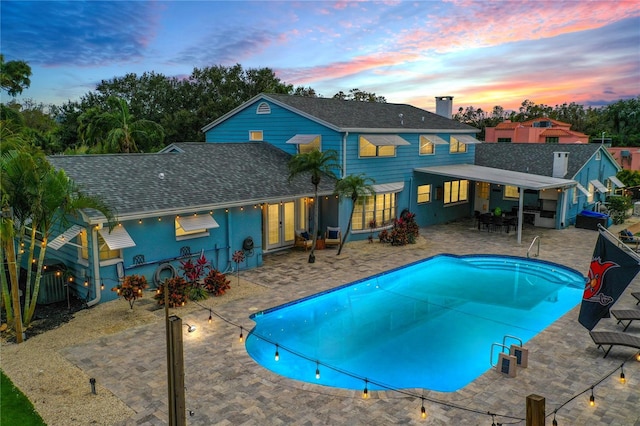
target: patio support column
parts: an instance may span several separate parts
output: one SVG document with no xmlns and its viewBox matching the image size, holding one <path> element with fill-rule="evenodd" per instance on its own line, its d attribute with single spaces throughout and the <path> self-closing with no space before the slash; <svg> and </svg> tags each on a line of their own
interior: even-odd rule
<svg viewBox="0 0 640 426">
<path fill-rule="evenodd" d="M 522 238 L 523 216 L 524 191 L 523 187 L 518 189 L 520 189 L 519 194 L 518 217 L 517 243 L 521 245 Z"/>
<path fill-rule="evenodd" d="M 526 426 L 545 426 L 545 398 L 541 396 L 534 394 L 529 394 L 526 399 Z"/>
</svg>

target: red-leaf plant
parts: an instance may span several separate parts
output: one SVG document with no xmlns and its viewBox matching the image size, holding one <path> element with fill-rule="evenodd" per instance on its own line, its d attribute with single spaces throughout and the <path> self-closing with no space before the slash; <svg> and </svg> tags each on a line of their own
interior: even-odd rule
<svg viewBox="0 0 640 426">
<path fill-rule="evenodd" d="M 132 310 L 134 304 L 137 299 L 143 297 L 143 290 L 147 288 L 148 284 L 146 279 L 143 275 L 135 275 L 126 276 L 121 283 L 119 283 L 116 287 L 112 288 L 112 291 L 116 291 L 118 295 L 122 297 L 129 302 L 130 307 Z"/>
</svg>

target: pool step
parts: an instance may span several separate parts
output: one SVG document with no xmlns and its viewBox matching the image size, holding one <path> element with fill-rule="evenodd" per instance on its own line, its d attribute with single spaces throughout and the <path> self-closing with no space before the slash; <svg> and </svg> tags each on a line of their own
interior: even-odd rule
<svg viewBox="0 0 640 426">
<path fill-rule="evenodd" d="M 516 377 L 516 365 L 524 368 L 528 368 L 528 349 L 524 348 L 523 345 L 522 339 L 509 335 L 505 335 L 502 340 L 502 344 L 498 343 L 493 343 L 491 347 L 490 361 L 491 367 L 496 367 L 497 371 L 509 377 Z M 493 363 L 494 347 L 502 347 L 501 352 L 499 353 L 497 365 Z M 518 342 L 518 345 L 512 343 L 509 347 L 506 344 L 508 339 L 514 340 Z M 507 349 L 508 353 L 503 352 Z"/>
</svg>

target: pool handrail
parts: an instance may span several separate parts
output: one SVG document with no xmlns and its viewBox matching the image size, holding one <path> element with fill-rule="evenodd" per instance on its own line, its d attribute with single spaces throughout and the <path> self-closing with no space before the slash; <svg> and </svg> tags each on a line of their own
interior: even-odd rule
<svg viewBox="0 0 640 426">
<path fill-rule="evenodd" d="M 505 348 L 507 353 L 510 353 L 510 348 L 507 346 L 503 344 L 497 343 L 492 343 L 491 347 L 490 358 L 490 364 L 492 368 L 498 364 L 494 364 L 493 361 L 494 347 L 499 346 L 502 348 L 501 352 L 505 353 Z"/>
<path fill-rule="evenodd" d="M 540 236 L 538 235 L 536 235 L 532 241 L 527 251 L 527 258 L 530 258 L 530 252 L 533 247 L 533 246 L 536 241 L 538 242 L 537 247 L 537 251 L 534 257 L 539 257 L 540 253 Z"/>
</svg>

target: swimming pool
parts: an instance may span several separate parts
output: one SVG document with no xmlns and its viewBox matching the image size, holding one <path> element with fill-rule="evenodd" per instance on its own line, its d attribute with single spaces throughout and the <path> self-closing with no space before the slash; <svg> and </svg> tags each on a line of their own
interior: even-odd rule
<svg viewBox="0 0 640 426">
<path fill-rule="evenodd" d="M 309 297 L 250 315 L 256 324 L 246 340 L 246 350 L 255 361 L 277 374 L 306 382 L 347 389 L 362 389 L 365 378 L 369 389 L 397 389 L 420 388 L 448 392 L 462 388 L 491 367 L 491 347 L 493 343 L 502 343 L 504 335 L 515 336 L 526 342 L 578 304 L 582 297 L 586 277 L 575 270 L 545 261 L 507 256 L 478 255 L 468 256 L 438 255 Z M 494 364 L 500 350 L 494 350 Z M 277 350 L 280 360 L 274 359 Z"/>
</svg>

